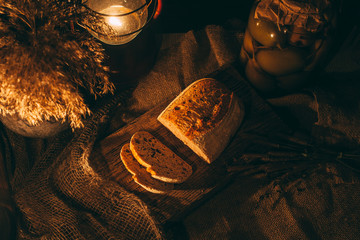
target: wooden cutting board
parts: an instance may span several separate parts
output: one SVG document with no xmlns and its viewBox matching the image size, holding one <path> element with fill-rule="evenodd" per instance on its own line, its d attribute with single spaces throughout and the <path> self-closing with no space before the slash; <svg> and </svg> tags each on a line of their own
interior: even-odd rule
<svg viewBox="0 0 360 240">
<path fill-rule="evenodd" d="M 287 132 L 288 128 L 284 124 L 273 111 L 269 105 L 260 97 L 255 92 L 234 68 L 229 67 L 215 73 L 210 76 L 224 83 L 230 90 L 234 91 L 243 102 L 245 106 L 245 117 L 236 135 L 220 157 L 211 164 L 207 163 L 201 159 L 179 140 L 167 129 L 157 121 L 157 117 L 165 107 L 169 104 L 172 99 L 166 101 L 147 112 L 129 124 L 108 136 L 95 145 L 92 155 L 91 161 L 96 161 L 99 170 L 104 176 L 108 176 L 129 191 L 134 193 L 140 197 L 150 208 L 160 223 L 171 221 L 183 216 L 226 185 L 231 180 L 231 176 L 226 169 L 226 162 L 234 158 L 238 158 L 246 150 L 256 150 L 256 145 L 246 138 L 249 134 L 264 134 L 268 135 L 272 133 Z M 193 167 L 193 175 L 184 183 L 176 185 L 174 190 L 166 194 L 154 194 L 146 191 L 133 181 L 131 175 L 125 168 L 120 158 L 119 154 L 122 146 L 129 141 L 132 135 L 136 132 L 142 130 L 147 130 L 169 147 L 186 161 Z"/>
</svg>

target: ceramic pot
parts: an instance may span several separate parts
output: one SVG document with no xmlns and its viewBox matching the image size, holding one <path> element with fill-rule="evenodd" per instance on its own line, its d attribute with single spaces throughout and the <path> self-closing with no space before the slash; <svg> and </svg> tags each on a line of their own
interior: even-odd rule
<svg viewBox="0 0 360 240">
<path fill-rule="evenodd" d="M 59 133 L 69 128 L 70 127 L 68 123 L 64 123 L 57 121 L 49 122 L 51 121 L 45 121 L 39 124 L 34 126 L 29 124 L 22 119 L 15 115 L 6 115 L 4 116 L 0 115 L 0 120 L 7 128 L 16 133 L 25 137 L 34 138 L 46 138 L 54 136 Z"/>
</svg>

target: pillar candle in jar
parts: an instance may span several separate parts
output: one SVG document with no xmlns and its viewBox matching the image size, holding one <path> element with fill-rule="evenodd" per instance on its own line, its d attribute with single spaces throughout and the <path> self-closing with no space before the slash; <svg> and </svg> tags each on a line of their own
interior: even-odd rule
<svg viewBox="0 0 360 240">
<path fill-rule="evenodd" d="M 99 34 L 93 33 L 93 35 L 103 42 L 112 45 L 117 45 L 124 44 L 132 40 L 137 36 L 140 31 L 136 31 L 142 28 L 145 24 L 147 19 L 147 9 L 142 9 L 138 11 L 132 12 L 133 10 L 120 5 L 112 5 L 98 12 L 103 15 L 104 25 L 101 27 L 103 31 L 101 35 Z"/>
</svg>

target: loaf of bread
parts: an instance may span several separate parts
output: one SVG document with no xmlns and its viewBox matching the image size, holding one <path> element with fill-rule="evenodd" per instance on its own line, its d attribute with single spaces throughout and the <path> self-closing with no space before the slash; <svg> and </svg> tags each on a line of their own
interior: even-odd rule
<svg viewBox="0 0 360 240">
<path fill-rule="evenodd" d="M 214 162 L 224 150 L 242 122 L 244 115 L 244 107 L 242 101 L 224 85 L 218 81 L 212 78 L 204 78 L 194 82 L 190 85 L 175 98 L 157 118 L 160 122 L 199 156 L 208 163 Z"/>
<path fill-rule="evenodd" d="M 151 173 L 147 172 L 145 168 L 140 165 L 131 152 L 129 143 L 128 143 L 124 145 L 123 146 L 120 152 L 120 156 L 123 163 L 126 168 L 133 176 L 132 176 L 134 181 L 149 192 L 160 194 L 168 192 L 172 190 L 174 186 L 173 184 L 164 182 L 151 177 Z"/>
<path fill-rule="evenodd" d="M 148 132 L 144 131 L 140 131 L 135 133 L 132 137 L 130 141 L 130 148 L 133 155 L 140 164 L 146 168 L 153 178 L 166 182 L 171 183 L 181 183 L 187 180 L 191 176 L 192 172 L 192 167 L 169 148 Z"/>
</svg>

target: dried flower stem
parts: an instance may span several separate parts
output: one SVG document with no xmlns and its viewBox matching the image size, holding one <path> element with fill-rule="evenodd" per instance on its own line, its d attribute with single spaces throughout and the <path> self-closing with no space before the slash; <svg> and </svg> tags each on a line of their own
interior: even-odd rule
<svg viewBox="0 0 360 240">
<path fill-rule="evenodd" d="M 234 160 L 233 163 L 228 166 L 227 170 L 230 172 L 245 172 L 253 168 L 267 173 L 267 175 L 274 174 L 278 174 L 282 172 L 292 172 L 297 171 L 298 173 L 305 172 L 310 169 L 315 165 L 327 163 L 339 163 L 356 172 L 360 172 L 360 153 L 354 152 L 341 152 L 335 151 L 329 146 L 321 146 L 310 141 L 311 140 L 302 139 L 292 136 L 280 135 L 269 138 L 263 136 L 247 135 L 247 137 L 256 144 L 265 146 L 269 150 L 264 153 L 245 153 L 239 158 Z"/>
</svg>

